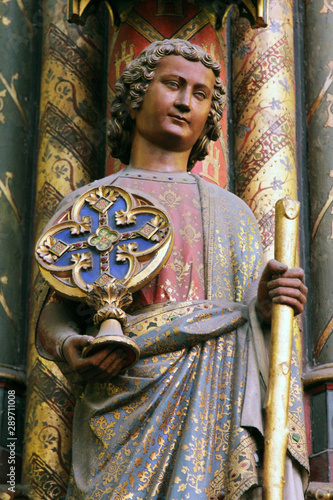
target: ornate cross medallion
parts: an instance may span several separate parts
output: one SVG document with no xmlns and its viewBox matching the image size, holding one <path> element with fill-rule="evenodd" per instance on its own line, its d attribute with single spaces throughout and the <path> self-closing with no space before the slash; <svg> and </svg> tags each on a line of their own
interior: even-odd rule
<svg viewBox="0 0 333 500">
<path fill-rule="evenodd" d="M 133 340 L 123 336 L 119 323 L 126 324 L 126 316 L 123 309 L 131 303 L 132 299 L 131 293 L 142 287 L 156 275 L 166 262 L 171 252 L 173 240 L 173 230 L 170 219 L 166 212 L 157 206 L 157 202 L 150 196 L 136 192 L 130 192 L 118 187 L 104 185 L 87 190 L 62 214 L 54 225 L 44 231 L 37 244 L 35 253 L 41 272 L 50 285 L 60 293 L 72 299 L 84 300 L 96 309 L 95 323 L 103 327 L 92 345 L 87 349 L 86 353 L 107 343 L 120 344 L 129 354 L 130 365 L 139 357 L 138 348 Z M 105 334 L 109 327 L 114 332 Z M 115 332 L 115 319 L 119 322 Z"/>
</svg>

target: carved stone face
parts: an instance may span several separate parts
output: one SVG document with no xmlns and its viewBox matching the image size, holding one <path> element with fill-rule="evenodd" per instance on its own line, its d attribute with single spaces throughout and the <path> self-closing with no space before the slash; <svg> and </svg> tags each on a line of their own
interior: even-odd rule
<svg viewBox="0 0 333 500">
<path fill-rule="evenodd" d="M 181 56 L 170 55 L 163 58 L 157 68 L 153 80 L 149 85 L 140 110 L 129 112 L 136 123 L 134 134 L 151 144 L 167 151 L 183 152 L 190 151 L 197 140 L 201 135 L 205 126 L 211 107 L 212 96 L 215 80 L 214 73 L 210 68 L 206 68 L 202 63 L 187 60 Z"/>
</svg>

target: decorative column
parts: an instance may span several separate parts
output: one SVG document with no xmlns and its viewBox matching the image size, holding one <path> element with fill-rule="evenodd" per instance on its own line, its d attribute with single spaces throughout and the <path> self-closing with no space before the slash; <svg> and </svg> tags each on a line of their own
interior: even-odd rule
<svg viewBox="0 0 333 500">
<path fill-rule="evenodd" d="M 26 335 L 27 331 L 25 319 L 28 310 L 29 238 L 31 207 L 30 201 L 34 175 L 29 143 L 33 120 L 31 118 L 35 103 L 33 92 L 33 75 L 31 68 L 33 61 L 33 43 L 38 33 L 36 7 L 35 2 L 6 0 L 0 3 L 0 112 L 0 289 L 0 474 L 0 491 L 20 482 L 22 462 L 22 446 L 24 430 L 25 370 Z"/>
<path fill-rule="evenodd" d="M 102 11 L 100 16 L 89 18 L 84 28 L 67 23 L 67 3 L 61 0 L 55 2 L 45 0 L 43 6 L 43 19 L 40 106 L 38 133 L 38 153 L 37 160 L 34 238 L 32 252 L 36 239 L 64 196 L 79 187 L 100 176 L 104 169 L 106 101 L 102 83 L 104 64 L 103 50 L 105 33 L 104 25 L 107 18 L 106 12 Z M 35 265 L 32 274 L 31 295 L 33 299 L 30 325 L 28 371 L 28 392 L 25 431 L 24 480 L 28 483 L 33 499 L 62 498 L 65 494 L 70 464 L 72 414 L 75 402 L 72 390 L 54 363 L 46 361 L 38 356 L 34 345 L 36 321 L 45 296 L 45 287 Z"/>
<path fill-rule="evenodd" d="M 311 226 L 311 284 L 312 306 L 312 335 L 309 343 L 310 363 L 315 365 L 306 373 L 305 382 L 311 397 L 312 435 L 312 454 L 310 458 L 312 480 L 333 483 L 333 435 L 332 431 L 333 411 L 333 244 L 333 49 L 332 41 L 333 23 L 333 5 L 331 1 L 320 0 L 306 3 L 306 21 L 305 32 L 306 60 L 307 102 L 308 144 Z"/>
<path fill-rule="evenodd" d="M 233 69 L 234 95 L 233 93 L 235 157 L 235 192 L 250 206 L 259 223 L 266 260 L 273 257 L 274 220 L 274 208 L 277 200 L 284 197 L 297 199 L 296 143 L 295 102 L 295 86 L 293 40 L 293 22 L 292 1 L 287 1 L 282 5 L 276 0 L 270 0 L 269 24 L 266 29 L 252 30 L 247 22 L 239 17 L 234 23 Z"/>
<path fill-rule="evenodd" d="M 276 201 L 284 197 L 298 199 L 297 182 L 296 116 L 296 101 L 293 28 L 293 1 L 289 0 L 283 5 L 276 0 L 271 0 L 269 4 L 269 23 L 267 28 L 252 30 L 244 19 L 238 18 L 234 23 L 233 78 L 234 91 L 233 98 L 234 115 L 235 169 L 235 191 L 249 206 L 254 213 L 258 222 L 266 261 L 274 257 L 274 213 Z M 296 339 L 299 359 L 302 358 L 301 338 L 297 326 Z"/>
<path fill-rule="evenodd" d="M 268 28 L 252 30 L 247 22 L 240 18 L 235 20 L 233 31 L 233 86 L 235 185 L 235 192 L 247 203 L 254 213 L 258 222 L 266 261 L 274 256 L 274 220 L 275 204 L 278 199 L 287 198 L 297 199 L 296 99 L 294 59 L 294 47 L 293 4 L 292 0 L 281 2 L 277 0 L 269 0 Z M 301 422 L 304 417 L 290 411 L 290 424 L 289 443 L 293 443 L 300 463 L 308 468 L 307 448 L 306 437 Z M 292 384 L 295 376 L 300 377 L 299 371 L 296 365 L 301 365 L 302 355 L 301 335 L 298 323 L 294 323 L 295 349 L 292 364 Z"/>
</svg>

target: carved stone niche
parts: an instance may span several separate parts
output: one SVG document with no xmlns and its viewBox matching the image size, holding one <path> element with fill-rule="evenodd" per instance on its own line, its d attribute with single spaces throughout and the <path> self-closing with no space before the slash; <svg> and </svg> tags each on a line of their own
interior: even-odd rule
<svg viewBox="0 0 333 500">
<path fill-rule="evenodd" d="M 233 5 L 238 7 L 240 17 L 244 17 L 249 20 L 252 28 L 261 28 L 267 26 L 267 22 L 268 0 L 193 0 L 189 3 L 194 3 L 208 11 L 211 15 L 215 17 L 215 26 L 216 30 L 220 29 L 226 16 Z M 121 0 L 68 0 L 68 21 L 80 25 L 84 25 L 88 16 L 94 14 L 99 7 L 100 3 L 105 2 L 109 11 L 114 26 L 119 26 L 121 22 L 121 15 L 124 11 L 138 3 L 138 0 L 129 1 L 125 3 Z M 174 0 L 175 7 L 182 4 L 182 0 Z M 162 5 L 166 0 L 158 0 Z"/>
</svg>

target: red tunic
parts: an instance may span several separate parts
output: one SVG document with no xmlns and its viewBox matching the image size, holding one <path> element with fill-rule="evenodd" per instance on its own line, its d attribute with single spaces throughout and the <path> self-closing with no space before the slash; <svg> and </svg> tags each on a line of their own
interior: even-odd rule
<svg viewBox="0 0 333 500">
<path fill-rule="evenodd" d="M 176 173 L 168 174 L 127 168 L 121 176 L 116 180 L 115 184 L 120 187 L 136 190 L 152 195 L 167 211 L 176 229 L 173 248 L 167 263 L 155 278 L 135 295 L 134 302 L 134 309 L 155 303 L 170 301 L 196 300 L 205 298 L 204 285 L 204 263 L 202 218 L 199 191 L 195 177 L 188 173 Z"/>
</svg>

